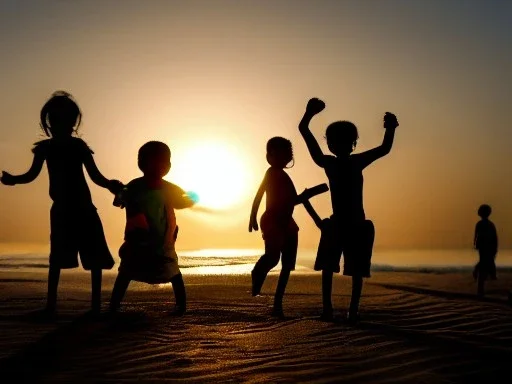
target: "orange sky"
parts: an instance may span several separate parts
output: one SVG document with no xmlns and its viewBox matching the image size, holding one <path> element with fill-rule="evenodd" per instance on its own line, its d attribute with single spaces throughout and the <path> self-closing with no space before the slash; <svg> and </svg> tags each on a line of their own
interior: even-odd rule
<svg viewBox="0 0 512 384">
<path fill-rule="evenodd" d="M 202 145 L 223 146 L 239 157 L 231 159 L 245 172 L 240 198 L 229 210 L 213 214 L 190 211 L 179 213 L 180 233 L 179 246 L 183 249 L 203 248 L 262 247 L 261 235 L 247 232 L 251 201 L 267 166 L 265 159 L 265 142 L 276 134 L 293 140 L 296 166 L 289 171 L 299 191 L 327 180 L 311 160 L 296 128 L 308 98 L 317 96 L 325 100 L 328 108 L 312 122 L 312 130 L 325 149 L 323 136 L 326 125 L 336 119 L 352 120 L 359 128 L 358 152 L 380 144 L 383 136 L 382 116 L 387 110 L 396 113 L 400 122 L 392 154 L 365 170 L 365 211 L 377 227 L 376 247 L 442 248 L 470 246 L 479 203 L 492 204 L 503 248 L 512 246 L 512 185 L 509 174 L 512 121 L 510 114 L 512 80 L 511 73 L 512 3 L 506 1 L 468 2 L 418 1 L 244 1 L 202 1 L 131 1 L 98 3 L 89 1 L 55 2 L 4 1 L 0 6 L 1 89 L 0 96 L 0 169 L 16 173 L 27 170 L 31 162 L 31 145 L 43 135 L 38 126 L 39 110 L 52 92 L 60 88 L 73 93 L 84 113 L 81 137 L 94 149 L 96 162 L 106 177 L 127 181 L 140 175 L 136 165 L 136 150 L 147 140 L 163 140 L 171 146 L 173 166 L 168 178 L 184 173 L 191 151 Z M 45 170 L 33 184 L 13 187 L 0 186 L 0 243 L 48 243 L 49 215 L 48 177 Z M 121 243 L 125 213 L 113 207 L 110 193 L 91 184 L 94 202 L 98 208 L 113 249 Z M 300 247 L 316 247 L 319 233 L 301 206 L 294 215 L 301 229 Z M 327 194 L 311 201 L 323 217 L 330 214 L 330 200 Z M 220 180 L 233 169 L 218 169 Z M 204 157 L 205 168 L 212 161 Z M 225 188 L 238 188 L 236 183 Z"/>
</svg>

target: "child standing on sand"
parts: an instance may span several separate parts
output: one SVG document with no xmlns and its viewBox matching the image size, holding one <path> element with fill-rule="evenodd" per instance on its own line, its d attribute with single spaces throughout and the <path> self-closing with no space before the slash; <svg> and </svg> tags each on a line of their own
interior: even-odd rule
<svg viewBox="0 0 512 384">
<path fill-rule="evenodd" d="M 474 248 L 478 250 L 479 254 L 479 261 L 474 268 L 473 275 L 478 282 L 477 294 L 480 296 L 484 296 L 484 285 L 487 278 L 494 280 L 496 279 L 496 269 L 495 260 L 498 248 L 498 241 L 497 232 L 494 223 L 488 219 L 492 211 L 491 206 L 484 204 L 478 208 L 478 215 L 482 218 L 476 225 L 474 239 Z"/>
<path fill-rule="evenodd" d="M 284 294 L 291 271 L 295 269 L 298 243 L 298 232 L 299 228 L 292 217 L 297 198 L 297 192 L 291 179 L 284 169 L 293 159 L 293 151 L 291 141 L 281 137 L 273 137 L 267 142 L 266 151 L 267 161 L 270 165 L 258 190 L 254 199 L 250 216 L 249 231 L 258 230 L 257 213 L 263 194 L 266 193 L 266 209 L 260 220 L 265 247 L 265 254 L 259 259 L 251 273 L 252 279 L 252 296 L 258 295 L 269 271 L 276 266 L 281 258 L 282 266 L 275 295 L 272 315 L 284 317 L 282 303 Z"/>
<path fill-rule="evenodd" d="M 270 165 L 258 190 L 254 199 L 250 217 L 249 232 L 258 231 L 257 213 L 262 197 L 266 192 L 266 209 L 262 216 L 260 221 L 265 247 L 265 253 L 256 263 L 251 273 L 252 279 L 252 296 L 258 296 L 269 271 L 277 265 L 281 259 L 282 268 L 280 274 L 274 300 L 274 304 L 272 312 L 273 316 L 283 317 L 282 301 L 291 271 L 295 269 L 297 254 L 299 228 L 293 218 L 294 206 L 317 194 L 329 190 L 325 184 L 305 191 L 298 196 L 292 180 L 284 170 L 293 159 L 293 151 L 291 142 L 287 139 L 280 137 L 273 137 L 267 142 L 266 151 L 266 159 Z"/>
<path fill-rule="evenodd" d="M 313 161 L 325 170 L 330 186 L 333 215 L 325 224 L 326 228 L 322 228 L 322 233 L 326 235 L 320 245 L 323 251 L 318 253 L 324 260 L 317 260 L 322 273 L 323 310 L 322 319 L 329 320 L 333 318 L 333 310 L 331 298 L 333 273 L 339 271 L 339 263 L 342 253 L 344 257 L 344 269 L 343 274 L 352 277 L 352 295 L 347 319 L 352 323 L 357 322 L 359 318 L 358 311 L 364 276 L 369 278 L 374 237 L 374 227 L 372 221 L 366 219 L 363 204 L 363 170 L 376 160 L 388 154 L 391 150 L 398 121 L 392 113 L 386 113 L 384 117 L 384 127 L 386 131 L 382 145 L 371 150 L 358 154 L 352 154 L 358 139 L 357 127 L 352 123 L 347 121 L 334 122 L 327 127 L 326 136 L 328 147 L 334 156 L 324 155 L 308 126 L 313 117 L 325 108 L 325 102 L 314 98 L 308 101 L 305 113 L 299 125 L 299 130 L 305 141 Z"/>
<path fill-rule="evenodd" d="M 53 202 L 50 214 L 51 234 L 51 247 L 49 267 L 47 304 L 43 314 L 53 315 L 56 309 L 57 291 L 60 274 L 60 270 L 78 267 L 78 253 L 84 269 L 91 271 L 92 289 L 92 298 L 91 302 L 93 313 L 99 313 L 101 303 L 101 291 L 102 269 L 111 269 L 115 264 L 106 242 L 101 221 L 93 204 L 83 171 L 83 165 L 94 183 L 116 194 L 122 184 L 115 180 L 107 180 L 98 169 L 92 156 L 93 152 L 82 139 L 73 136 L 80 126 L 82 114 L 78 106 L 69 93 L 58 91 L 53 94 L 40 111 L 40 124 L 48 139 L 36 143 L 33 149 L 34 157 L 32 165 L 26 174 L 15 176 L 3 171 L 1 182 L 7 185 L 26 184 L 36 179 L 46 161 L 50 182 L 50 196 Z"/>
<path fill-rule="evenodd" d="M 179 268 L 175 245 L 178 229 L 174 210 L 192 207 L 195 203 L 180 187 L 162 179 L 171 168 L 171 153 L 169 147 L 162 142 L 152 141 L 141 146 L 138 155 L 138 165 L 144 176 L 133 180 L 123 189 L 122 194 L 117 197 L 120 206 L 126 208 L 125 240 L 119 251 L 121 262 L 118 275 L 114 285 L 109 309 L 113 312 L 117 311 L 131 280 L 152 284 L 167 283 L 172 283 L 176 304 L 175 309 L 171 314 L 182 315 L 186 312 L 186 295 L 184 282 Z"/>
</svg>

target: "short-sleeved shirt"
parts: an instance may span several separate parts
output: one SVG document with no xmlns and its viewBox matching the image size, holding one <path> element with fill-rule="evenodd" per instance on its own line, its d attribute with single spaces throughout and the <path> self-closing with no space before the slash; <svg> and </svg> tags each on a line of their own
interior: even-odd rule
<svg viewBox="0 0 512 384">
<path fill-rule="evenodd" d="M 50 197 L 55 203 L 65 206 L 87 206 L 92 205 L 92 201 L 91 194 L 86 181 L 83 168 L 86 157 L 94 153 L 82 139 L 74 137 L 67 137 L 60 139 L 48 139 L 36 143 L 33 149 L 33 153 L 37 156 L 41 156 L 46 160 L 49 176 Z"/>
<path fill-rule="evenodd" d="M 144 178 L 139 178 L 132 181 L 128 184 L 123 192 L 122 200 L 126 208 L 127 219 L 125 231 L 125 242 L 145 247 L 147 246 L 154 252 L 154 256 L 161 256 L 165 257 L 169 251 L 174 250 L 175 242 L 176 221 L 175 210 L 191 206 L 190 199 L 186 194 L 184 190 L 174 184 L 164 181 L 161 187 L 157 189 L 152 189 L 148 187 Z"/>
</svg>

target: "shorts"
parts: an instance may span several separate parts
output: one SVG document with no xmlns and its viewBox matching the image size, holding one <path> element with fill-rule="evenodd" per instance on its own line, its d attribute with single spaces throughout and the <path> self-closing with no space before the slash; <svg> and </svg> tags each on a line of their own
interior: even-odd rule
<svg viewBox="0 0 512 384">
<path fill-rule="evenodd" d="M 115 263 L 107 244 L 104 233 L 102 224 L 96 209 L 94 206 L 78 208 L 54 204 L 51 209 L 50 216 L 50 223 L 51 231 L 50 238 L 51 242 L 50 261 L 50 266 L 65 269 L 75 268 L 79 266 L 78 259 L 79 254 L 82 266 L 85 270 L 100 269 L 111 269 Z"/>
<path fill-rule="evenodd" d="M 119 268 L 119 273 L 131 280 L 143 282 L 150 284 L 161 284 L 171 282 L 172 278 L 180 273 L 178 262 L 178 257 L 174 249 L 165 250 L 163 256 L 150 247 L 138 245 L 132 243 L 126 242 L 120 247 L 119 254 L 121 261 Z"/>
<path fill-rule="evenodd" d="M 349 226 L 342 226 L 337 223 L 331 218 L 322 221 L 321 236 L 314 267 L 315 271 L 330 271 L 334 273 L 340 273 L 340 261 L 343 253 L 344 259 L 344 264 L 343 275 L 349 276 L 370 277 L 371 261 L 375 232 L 373 222 L 369 220 L 365 220 L 357 224 Z"/>
<path fill-rule="evenodd" d="M 295 269 L 297 257 L 298 237 L 299 228 L 293 218 L 289 218 L 285 223 L 279 220 L 275 220 L 272 214 L 265 212 L 261 218 L 260 225 L 263 239 L 265 243 L 265 255 L 270 258 L 274 255 L 281 256 L 281 262 L 282 268 L 294 271 Z"/>
</svg>

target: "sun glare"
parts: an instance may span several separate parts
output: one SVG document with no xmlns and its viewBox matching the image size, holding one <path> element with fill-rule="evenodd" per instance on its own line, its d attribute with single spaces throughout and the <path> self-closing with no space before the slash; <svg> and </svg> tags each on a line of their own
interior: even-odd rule
<svg viewBox="0 0 512 384">
<path fill-rule="evenodd" d="M 234 206 L 239 203 L 247 196 L 249 184 L 248 173 L 242 157 L 234 149 L 223 143 L 215 142 L 206 142 L 192 146 L 177 158 L 173 158 L 173 165 L 168 178 L 187 191 L 192 191 L 198 195 L 200 206 L 216 209 L 226 209 Z"/>
</svg>

